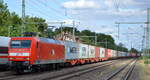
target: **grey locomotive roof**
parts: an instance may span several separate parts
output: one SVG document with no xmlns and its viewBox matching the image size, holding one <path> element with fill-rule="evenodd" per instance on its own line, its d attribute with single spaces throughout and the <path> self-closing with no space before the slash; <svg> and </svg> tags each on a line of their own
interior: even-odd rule
<svg viewBox="0 0 150 80">
<path fill-rule="evenodd" d="M 40 39 L 39 37 L 40 41 L 45 42 L 56 44 L 60 44 L 63 45 L 63 42 L 58 40 L 51 39 L 45 38 L 40 37 Z"/>
<path fill-rule="evenodd" d="M 8 47 L 10 39 L 10 37 L 8 37 L 0 36 L 0 47 Z"/>
</svg>

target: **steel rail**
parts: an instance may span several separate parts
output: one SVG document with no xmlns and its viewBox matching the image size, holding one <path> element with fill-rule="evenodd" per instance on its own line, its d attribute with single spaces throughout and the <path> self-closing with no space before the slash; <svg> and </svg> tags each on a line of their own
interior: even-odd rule
<svg viewBox="0 0 150 80">
<path fill-rule="evenodd" d="M 53 80 L 65 80 L 71 78 L 75 76 L 80 75 L 84 73 L 87 73 L 91 71 L 95 70 L 99 68 L 105 67 L 113 64 L 115 62 L 109 62 L 107 63 L 98 65 L 90 67 L 84 69 L 71 72 L 65 74 L 59 75 L 52 77 L 51 77 L 44 79 L 41 80 L 50 80 L 52 79 Z"/>
<path fill-rule="evenodd" d="M 122 80 L 128 80 L 132 73 L 135 67 L 137 61 L 137 59 L 129 69 L 127 72 L 123 78 L 122 76 Z"/>
<path fill-rule="evenodd" d="M 108 74 L 108 76 L 106 76 L 103 78 L 103 80 L 111 80 L 113 77 L 115 77 L 117 74 L 124 70 L 126 67 L 128 67 L 128 66 L 130 63 L 133 64 L 133 62 L 135 62 L 136 60 L 134 60 L 125 65 L 120 67 L 117 70 L 115 70 Z M 132 62 L 132 63 L 131 62 Z"/>
</svg>

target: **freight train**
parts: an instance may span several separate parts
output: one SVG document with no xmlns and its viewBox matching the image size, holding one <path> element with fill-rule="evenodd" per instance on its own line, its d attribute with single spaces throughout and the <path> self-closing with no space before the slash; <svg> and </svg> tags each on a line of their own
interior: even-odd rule
<svg viewBox="0 0 150 80">
<path fill-rule="evenodd" d="M 73 65 L 81 64 L 90 63 L 107 60 L 111 58 L 117 58 L 128 57 L 132 56 L 130 54 L 126 52 L 122 52 L 114 50 L 89 45 L 76 42 L 67 41 L 63 41 L 45 38 L 35 37 L 12 37 L 10 42 L 9 51 L 9 61 L 11 61 L 11 69 L 16 72 L 19 73 L 21 73 L 28 70 L 29 71 L 38 71 L 42 69 L 43 68 L 51 67 L 56 68 L 62 65 L 68 64 Z"/>
<path fill-rule="evenodd" d="M 7 37 L 0 36 L 0 69 L 5 70 L 3 69 L 8 69 L 9 65 L 8 56 L 8 48 L 10 39 L 11 38 Z"/>
</svg>

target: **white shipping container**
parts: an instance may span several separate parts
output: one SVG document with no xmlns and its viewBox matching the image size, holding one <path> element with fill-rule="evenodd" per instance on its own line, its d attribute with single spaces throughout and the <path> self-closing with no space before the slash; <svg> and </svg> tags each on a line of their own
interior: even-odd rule
<svg viewBox="0 0 150 80">
<path fill-rule="evenodd" d="M 105 48 L 100 48 L 100 57 L 103 58 L 105 57 Z"/>
<path fill-rule="evenodd" d="M 88 51 L 88 58 L 95 58 L 95 47 L 94 46 L 90 46 L 89 44 Z"/>
<path fill-rule="evenodd" d="M 122 57 L 122 52 L 120 51 L 118 51 L 118 57 Z"/>
<path fill-rule="evenodd" d="M 112 57 L 117 57 L 117 52 L 118 51 L 114 50 L 113 49 L 112 54 L 113 52 Z"/>
<path fill-rule="evenodd" d="M 80 59 L 84 58 L 88 58 L 88 45 L 84 44 L 79 44 L 79 57 Z"/>
<path fill-rule="evenodd" d="M 122 52 L 123 57 L 124 57 L 128 54 L 126 52 Z"/>
<path fill-rule="evenodd" d="M 78 52 L 79 54 L 78 47 L 79 49 L 78 45 L 79 47 L 78 43 L 73 42 L 69 41 L 64 41 L 65 49 L 65 59 L 78 59 L 78 54 L 79 56 Z"/>
</svg>

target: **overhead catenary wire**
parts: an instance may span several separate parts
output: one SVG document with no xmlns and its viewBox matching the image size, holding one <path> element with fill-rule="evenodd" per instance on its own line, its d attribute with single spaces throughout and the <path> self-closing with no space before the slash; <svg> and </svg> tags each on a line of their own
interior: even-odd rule
<svg viewBox="0 0 150 80">
<path fill-rule="evenodd" d="M 59 5 L 59 1 L 61 3 L 60 0 L 52 0 L 56 4 L 61 7 L 59 7 L 65 10 L 65 16 L 68 16 L 68 17 L 73 19 L 73 16 L 72 15 L 68 15 L 67 11 L 68 9 Z M 70 16 L 70 17 L 69 16 Z"/>
<path fill-rule="evenodd" d="M 52 15 L 52 12 L 53 14 L 53 18 L 54 16 L 54 14 L 56 18 L 60 20 L 60 19 L 64 18 L 64 17 L 56 15 L 54 13 L 48 9 L 46 7 L 46 10 L 44 5 L 42 5 L 42 6 L 38 3 L 35 1 L 33 1 L 31 0 L 32 5 L 36 5 L 37 8 L 36 9 L 38 8 L 40 12 L 41 12 L 45 11 L 44 15 L 45 14 L 49 15 L 48 16 Z M 39 6 L 43 8 L 41 8 L 37 7 Z M 45 10 L 43 10 L 43 9 L 44 9 Z M 43 16 L 43 13 L 42 14 Z M 41 11 L 41 10 L 42 10 L 42 11 Z"/>
<path fill-rule="evenodd" d="M 63 12 L 61 12 L 56 9 L 55 8 L 46 6 L 44 2 L 39 0 L 37 0 L 39 3 L 47 8 L 49 8 L 59 15 L 60 17 L 65 18 L 66 18 L 63 14 L 60 14 Z M 67 16 L 67 18 L 72 19 L 73 18 L 71 18 Z"/>
<path fill-rule="evenodd" d="M 120 0 L 114 0 L 114 5 L 117 11 L 119 12 Z"/>
<path fill-rule="evenodd" d="M 66 15 L 67 11 L 66 13 L 66 8 L 65 8 L 59 5 L 61 4 L 55 0 L 51 0 L 51 4 L 57 5 L 60 9 L 64 11 L 64 16 L 68 16 Z M 49 0 L 46 1 L 49 2 Z M 71 17 L 72 19 L 72 16 Z"/>
<path fill-rule="evenodd" d="M 34 11 L 38 12 L 36 13 L 43 16 L 40 16 L 40 17 L 44 16 L 45 17 L 49 19 L 53 19 L 51 18 L 58 20 L 60 20 L 60 18 L 56 16 L 50 16 L 48 13 L 48 11 L 40 9 L 38 6 L 32 6 L 31 8 L 30 5 L 37 5 L 37 3 L 33 3 L 32 0 L 30 0 L 32 1 L 28 3 L 29 6 L 27 6 L 27 9 L 30 9 L 29 12 L 30 13 Z M 34 12 L 33 14 L 35 14 Z M 36 14 L 35 16 L 37 16 Z M 33 9 L 34 8 L 36 9 Z"/>
<path fill-rule="evenodd" d="M 49 18 L 50 17 L 52 18 L 53 17 L 53 19 L 58 20 L 62 19 L 61 18 L 54 14 L 55 16 L 51 16 L 50 16 L 49 12 L 50 13 L 52 14 L 50 15 L 52 15 L 53 14 L 51 12 L 45 9 L 46 10 L 43 10 L 45 8 L 34 1 L 31 0 L 28 4 L 31 4 L 29 5 L 29 9 L 31 9 L 30 14 L 31 12 L 31 11 L 35 10 L 39 13 L 41 13 L 39 14 L 43 16 L 44 14 L 45 18 Z M 38 6 L 42 7 L 43 9 L 40 8 Z M 34 5 L 39 5 L 37 6 L 33 6 Z M 32 6 L 31 8 L 30 5 L 32 5 Z M 33 9 L 34 8 L 36 9 Z M 34 12 L 34 14 L 35 14 L 35 13 Z M 37 16 L 37 15 L 36 14 L 36 16 Z M 39 15 L 38 14 L 38 16 L 39 16 Z"/>
</svg>

